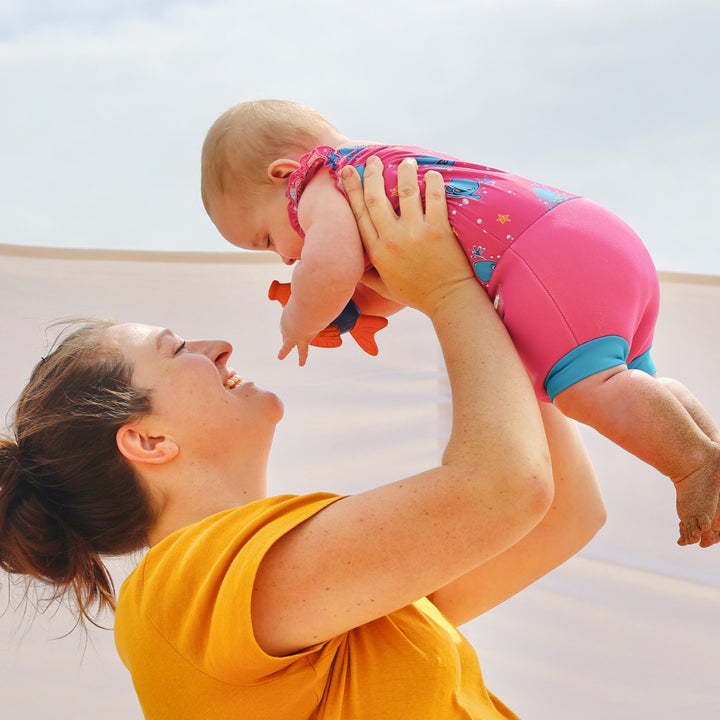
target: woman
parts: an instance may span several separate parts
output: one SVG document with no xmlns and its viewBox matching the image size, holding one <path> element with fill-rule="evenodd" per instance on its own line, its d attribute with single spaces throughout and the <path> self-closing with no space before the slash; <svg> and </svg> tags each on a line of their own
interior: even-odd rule
<svg viewBox="0 0 720 720">
<path fill-rule="evenodd" d="M 116 643 L 131 673 L 146 718 L 250 717 L 257 718 L 506 718 L 515 716 L 485 689 L 474 651 L 455 628 L 536 580 L 582 547 L 604 522 L 604 511 L 586 454 L 572 426 L 548 405 L 539 411 L 527 377 L 497 316 L 473 277 L 448 228 L 442 184 L 436 173 L 427 175 L 427 213 L 423 214 L 413 166 L 400 168 L 401 218 L 385 202 L 380 172 L 369 167 L 365 175 L 366 210 L 358 177 L 348 178 L 347 186 L 370 257 L 383 276 L 366 278 L 376 288 L 428 315 L 444 352 L 453 398 L 452 432 L 439 467 L 355 496 L 266 497 L 265 471 L 275 426 L 283 414 L 278 397 L 240 379 L 229 364 L 231 346 L 224 342 L 185 342 L 169 330 L 134 324 L 88 326 L 69 338 L 37 367 L 16 408 L 15 437 L 0 446 L 0 562 L 6 570 L 34 576 L 73 596 L 86 618 L 95 604 L 113 605 L 112 585 L 100 557 L 150 547 L 145 557 L 120 590 L 116 618 Z"/>
</svg>

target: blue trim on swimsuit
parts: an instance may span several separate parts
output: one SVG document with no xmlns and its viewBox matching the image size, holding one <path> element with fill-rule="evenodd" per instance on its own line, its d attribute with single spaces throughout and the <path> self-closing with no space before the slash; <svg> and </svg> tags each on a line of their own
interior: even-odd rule
<svg viewBox="0 0 720 720">
<path fill-rule="evenodd" d="M 627 366 L 631 369 L 636 369 L 641 370 L 651 375 L 656 374 L 656 367 L 650 355 L 650 348 L 630 362 Z"/>
<path fill-rule="evenodd" d="M 655 367 L 650 355 L 649 349 L 628 364 L 629 343 L 620 336 L 611 335 L 591 340 L 582 344 L 572 350 L 560 359 L 551 369 L 545 379 L 544 386 L 552 403 L 557 394 L 579 381 L 596 373 L 627 363 L 629 368 L 641 370 L 650 374 L 655 374 Z"/>
</svg>

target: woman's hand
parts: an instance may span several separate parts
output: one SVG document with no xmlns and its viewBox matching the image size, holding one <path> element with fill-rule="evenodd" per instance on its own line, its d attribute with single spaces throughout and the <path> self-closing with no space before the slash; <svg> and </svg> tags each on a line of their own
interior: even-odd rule
<svg viewBox="0 0 720 720">
<path fill-rule="evenodd" d="M 346 166 L 342 172 L 342 178 L 364 245 L 377 272 L 370 271 L 363 278 L 363 283 L 395 301 L 415 308 L 431 316 L 442 299 L 464 282 L 475 282 L 470 266 L 448 221 L 446 200 L 442 175 L 432 170 L 424 175 L 426 208 L 424 212 L 417 174 L 417 163 L 411 159 L 403 160 L 398 169 L 398 186 L 400 213 L 398 217 L 386 196 L 382 174 L 383 164 L 377 157 L 368 159 L 362 183 L 354 167 Z"/>
</svg>

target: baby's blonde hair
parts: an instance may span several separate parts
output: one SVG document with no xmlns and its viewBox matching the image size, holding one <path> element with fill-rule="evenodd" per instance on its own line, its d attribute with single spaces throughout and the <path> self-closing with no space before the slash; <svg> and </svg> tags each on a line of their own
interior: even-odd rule
<svg viewBox="0 0 720 720">
<path fill-rule="evenodd" d="M 322 138 L 330 132 L 337 133 L 336 129 L 318 113 L 307 106 L 289 101 L 275 100 L 256 100 L 241 103 L 231 108 L 218 118 L 209 130 L 203 145 L 201 160 L 201 192 L 205 209 L 209 214 L 212 200 L 230 189 L 252 196 L 252 189 L 270 183 L 266 170 L 274 160 L 284 157 L 298 157 L 322 142 Z"/>
</svg>

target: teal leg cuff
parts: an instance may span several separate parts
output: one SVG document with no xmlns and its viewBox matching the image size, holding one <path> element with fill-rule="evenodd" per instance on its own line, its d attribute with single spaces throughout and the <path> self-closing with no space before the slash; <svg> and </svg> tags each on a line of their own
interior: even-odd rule
<svg viewBox="0 0 720 720">
<path fill-rule="evenodd" d="M 656 372 L 656 367 L 650 355 L 650 347 L 649 349 L 631 361 L 627 366 L 631 369 L 639 369 L 653 376 Z"/>
<path fill-rule="evenodd" d="M 551 401 L 562 391 L 577 382 L 598 372 L 626 363 L 629 351 L 629 344 L 623 337 L 613 335 L 594 339 L 575 348 L 560 359 L 551 369 L 545 379 L 545 388 Z"/>
<path fill-rule="evenodd" d="M 629 369 L 637 369 L 654 376 L 656 369 L 649 349 L 628 363 L 629 345 L 625 339 L 619 336 L 606 336 L 591 340 L 575 348 L 560 359 L 551 369 L 545 379 L 545 388 L 552 403 L 557 394 L 579 381 L 596 373 L 623 364 L 627 364 Z"/>
</svg>

